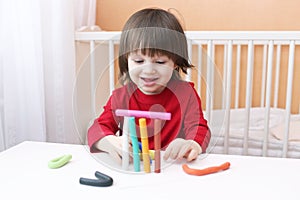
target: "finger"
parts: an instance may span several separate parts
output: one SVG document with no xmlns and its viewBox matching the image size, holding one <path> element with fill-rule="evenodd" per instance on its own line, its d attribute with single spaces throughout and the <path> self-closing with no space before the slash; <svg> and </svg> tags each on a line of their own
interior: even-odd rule
<svg viewBox="0 0 300 200">
<path fill-rule="evenodd" d="M 187 161 L 189 162 L 196 159 L 197 158 L 199 153 L 198 152 L 198 151 L 194 149 L 190 149 L 192 150 L 188 153 L 187 157 Z"/>
<path fill-rule="evenodd" d="M 133 158 L 134 157 L 130 156 L 129 161 L 131 163 L 133 163 Z"/>
<path fill-rule="evenodd" d="M 174 145 L 174 142 L 172 143 L 167 147 L 164 155 L 164 159 L 166 160 L 170 158 L 173 159 L 175 159 L 178 153 L 178 151 L 176 147 L 176 145 Z"/>
<path fill-rule="evenodd" d="M 114 155 L 116 160 L 121 164 L 122 164 L 122 160 L 123 150 L 122 148 L 113 148 L 111 151 L 113 152 L 113 156 Z"/>
<path fill-rule="evenodd" d="M 170 158 L 170 153 L 171 149 L 170 146 L 168 146 L 165 151 L 163 158 L 164 160 L 168 160 L 169 156 Z"/>
<path fill-rule="evenodd" d="M 120 165 L 122 164 L 122 159 L 120 154 L 116 151 L 111 151 L 110 154 L 113 159 Z"/>
<path fill-rule="evenodd" d="M 181 147 L 177 156 L 177 159 L 183 159 L 181 158 L 185 157 L 186 154 L 191 150 L 191 146 L 188 144 L 186 144 Z"/>
<path fill-rule="evenodd" d="M 129 154 L 132 155 L 133 153 L 133 148 L 130 144 L 129 146 Z"/>
<path fill-rule="evenodd" d="M 132 163 L 133 163 L 133 149 L 131 145 L 129 147 L 129 162 Z"/>
<path fill-rule="evenodd" d="M 170 156 L 168 156 L 172 159 L 176 159 L 180 150 L 180 145 L 172 145 L 171 149 L 170 150 Z"/>
</svg>

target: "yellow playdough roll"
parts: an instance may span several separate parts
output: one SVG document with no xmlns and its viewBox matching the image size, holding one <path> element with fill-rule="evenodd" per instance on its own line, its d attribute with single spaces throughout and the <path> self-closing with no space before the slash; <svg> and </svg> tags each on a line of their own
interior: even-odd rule
<svg viewBox="0 0 300 200">
<path fill-rule="evenodd" d="M 147 130 L 146 119 L 144 118 L 140 118 L 139 121 L 140 131 L 142 147 L 142 154 L 144 167 L 144 171 L 147 173 L 150 173 L 150 161 L 149 152 L 148 135 Z"/>
</svg>

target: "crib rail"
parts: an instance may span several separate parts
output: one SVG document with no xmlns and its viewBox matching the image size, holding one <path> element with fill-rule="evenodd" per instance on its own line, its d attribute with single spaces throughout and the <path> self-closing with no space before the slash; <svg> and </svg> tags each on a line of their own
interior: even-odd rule
<svg viewBox="0 0 300 200">
<path fill-rule="evenodd" d="M 244 108 L 246 117 L 244 125 L 243 154 L 248 156 L 250 109 L 256 106 L 265 108 L 265 116 L 264 133 L 262 149 L 262 156 L 268 156 L 270 108 L 281 108 L 285 110 L 285 128 L 284 139 L 282 143 L 282 157 L 287 157 L 289 142 L 289 126 L 291 113 L 299 113 L 300 107 L 300 98 L 295 91 L 295 86 L 300 84 L 300 76 L 294 72 L 299 71 L 299 59 L 296 59 L 296 54 L 300 44 L 300 31 L 186 31 L 190 59 L 197 67 L 196 71 L 189 70 L 184 79 L 195 82 L 203 103 L 205 111 L 205 116 L 209 123 L 213 121 L 212 111 L 216 109 L 220 109 L 224 110 L 224 148 L 223 153 L 228 153 L 230 136 L 230 109 Z M 94 74 L 96 66 L 94 62 L 95 58 L 94 52 L 97 42 L 108 45 L 109 73 L 109 87 L 110 93 L 116 86 L 116 57 L 117 59 L 116 47 L 120 38 L 120 32 L 75 32 L 75 40 L 78 42 L 88 42 L 90 47 L 89 57 L 91 70 L 90 80 L 91 90 L 95 90 L 96 86 L 96 82 Z M 93 113 L 97 113 L 95 106 L 95 92 L 91 92 L 91 102 Z M 255 96 L 260 96 L 259 100 L 254 100 L 253 95 L 255 91 Z M 258 86 L 254 83 L 261 82 Z M 216 100 L 221 99 L 221 102 L 216 102 Z M 286 76 L 282 76 L 283 72 Z M 259 95 L 257 91 L 259 89 Z"/>
</svg>

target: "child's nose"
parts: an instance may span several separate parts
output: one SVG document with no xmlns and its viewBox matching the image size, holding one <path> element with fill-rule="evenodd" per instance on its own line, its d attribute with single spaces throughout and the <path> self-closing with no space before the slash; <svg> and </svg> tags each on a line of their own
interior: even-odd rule
<svg viewBox="0 0 300 200">
<path fill-rule="evenodd" d="M 147 63 L 144 67 L 143 69 L 144 73 L 152 74 L 156 72 L 155 67 L 152 63 Z"/>
</svg>

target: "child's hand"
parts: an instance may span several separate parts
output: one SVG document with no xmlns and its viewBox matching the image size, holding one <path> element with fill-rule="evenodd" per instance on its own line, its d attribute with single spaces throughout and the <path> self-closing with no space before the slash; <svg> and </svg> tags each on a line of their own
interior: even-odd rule
<svg viewBox="0 0 300 200">
<path fill-rule="evenodd" d="M 122 137 L 120 137 L 113 135 L 108 135 L 103 138 L 95 144 L 96 148 L 97 148 L 102 151 L 106 152 L 114 159 L 120 164 L 122 163 Z"/>
<path fill-rule="evenodd" d="M 197 158 L 198 155 L 202 153 L 202 149 L 200 145 L 196 142 L 192 140 L 186 140 L 179 138 L 176 139 L 170 143 L 166 150 L 164 155 L 164 159 L 167 160 L 168 158 L 175 159 L 180 159 L 185 158 L 188 160 L 186 161 L 191 161 Z"/>
</svg>

